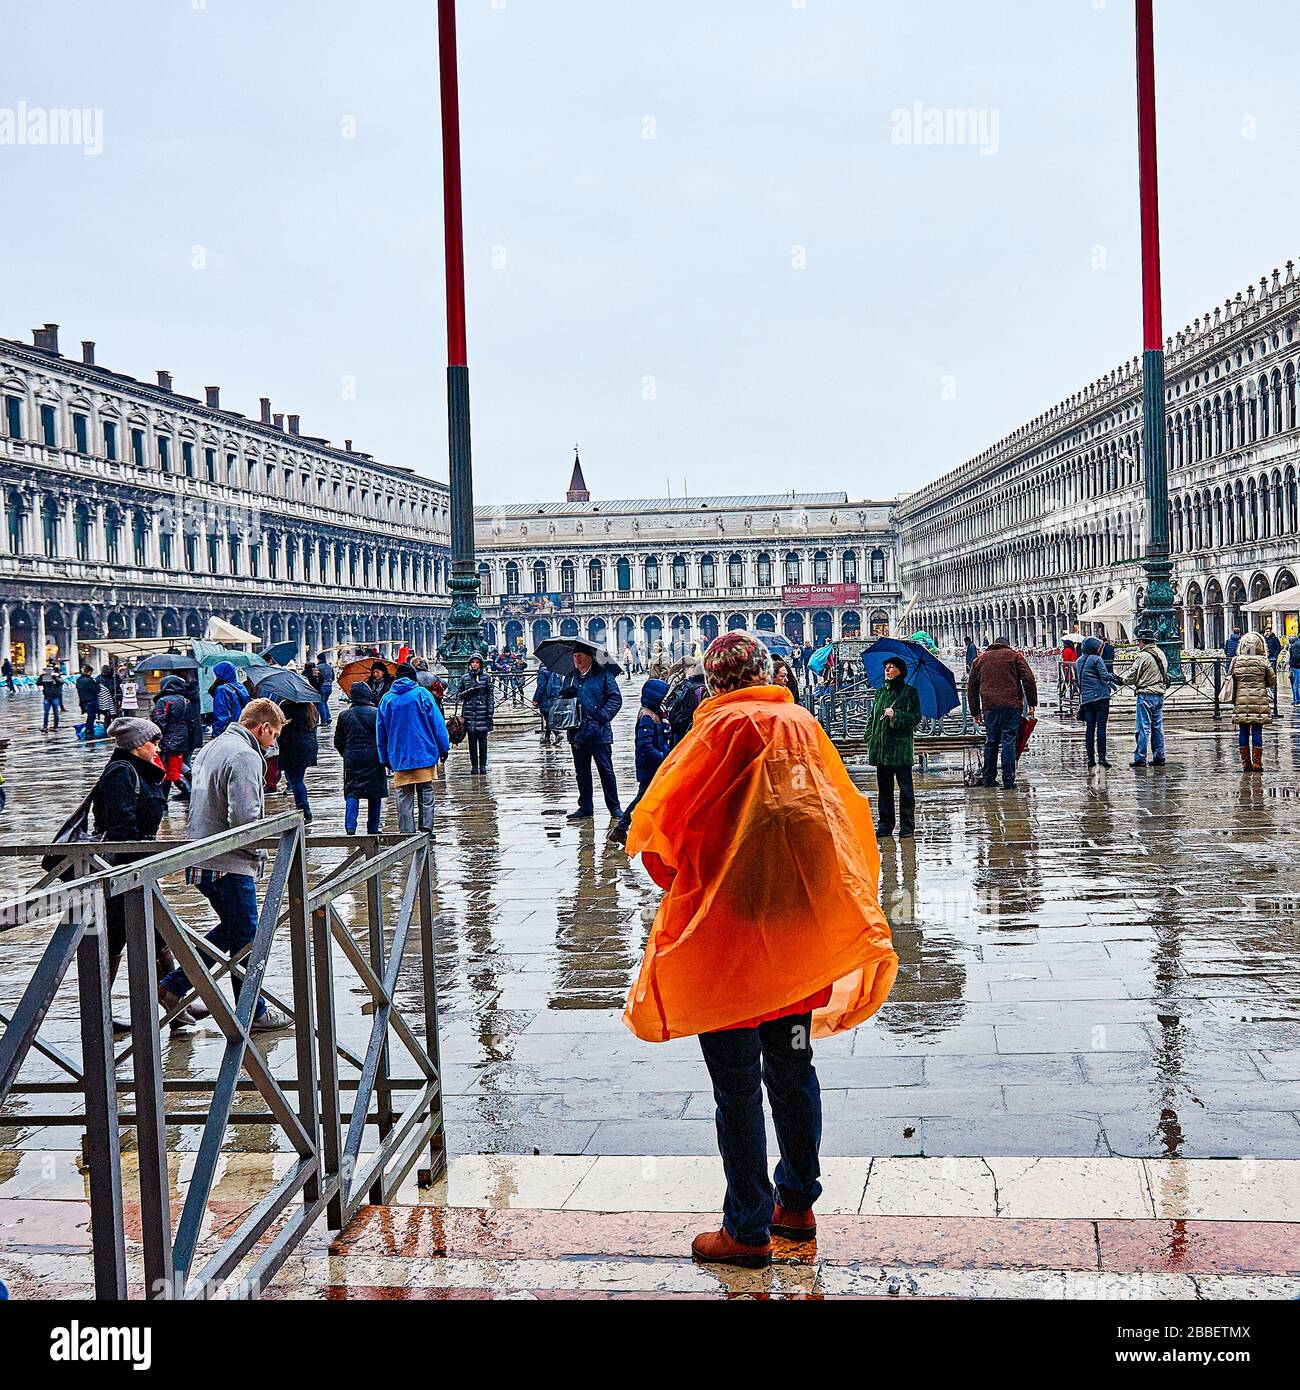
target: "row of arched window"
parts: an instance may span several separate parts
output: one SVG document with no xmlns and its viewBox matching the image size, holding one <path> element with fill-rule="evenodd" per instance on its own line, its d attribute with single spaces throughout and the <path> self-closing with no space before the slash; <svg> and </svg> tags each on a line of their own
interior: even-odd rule
<svg viewBox="0 0 1300 1390">
<path fill-rule="evenodd" d="M 1173 412 L 1167 423 L 1168 467 L 1175 469 L 1264 440 L 1283 431 L 1295 429 L 1297 424 L 1296 371 L 1293 363 L 1287 362 L 1283 369 L 1276 368 L 1243 386 L 1227 387 L 1206 400 Z"/>
<path fill-rule="evenodd" d="M 421 498 L 386 485 L 382 475 L 355 481 L 336 467 L 322 471 L 318 465 L 326 461 L 282 453 L 276 458 L 260 458 L 251 440 L 234 450 L 211 435 L 201 436 L 195 427 L 183 424 L 174 433 L 157 427 L 122 401 L 121 415 L 77 397 L 66 403 L 36 401 L 35 410 L 30 409 L 23 384 L 7 383 L 2 394 L 0 428 L 9 437 L 141 469 L 196 478 L 272 497 L 346 510 L 349 515 L 445 532 L 448 525 L 448 497 L 436 494 Z"/>
<path fill-rule="evenodd" d="M 775 557 L 769 552 L 761 552 L 751 560 L 737 551 L 723 557 L 707 552 L 698 556 L 679 553 L 668 556 L 618 557 L 611 566 L 597 557 L 583 564 L 565 558 L 558 565 L 539 559 L 528 565 L 510 559 L 503 567 L 504 594 L 577 593 L 579 574 L 585 574 L 585 592 L 633 592 L 639 566 L 642 591 L 759 587 L 772 588 L 778 581 L 789 586 L 809 581 L 815 584 L 863 582 L 859 551 L 849 549 L 839 554 L 837 563 L 828 550 L 815 550 L 808 563 L 796 550 Z M 886 552 L 876 547 L 867 557 L 867 583 L 884 584 L 887 579 Z M 492 569 L 485 561 L 479 567 L 482 592 L 491 592 Z"/>
<path fill-rule="evenodd" d="M 1300 496 L 1294 467 L 1290 466 L 1210 488 L 1206 487 L 1175 495 L 1171 502 L 1170 537 L 1174 553 L 1186 553 L 1203 549 L 1214 549 L 1300 533 Z"/>
<path fill-rule="evenodd" d="M 101 506 L 78 500 L 71 508 L 71 547 L 67 546 L 65 507 L 56 496 L 47 493 L 35 508 L 40 535 L 31 535 L 31 505 L 20 491 L 12 488 L 4 497 L 7 547 L 12 555 L 42 554 L 46 559 L 73 558 L 81 562 L 161 568 L 166 570 L 369 587 L 376 582 L 395 592 L 441 592 L 446 575 L 444 557 L 428 552 L 374 546 L 346 538 L 303 534 L 287 529 L 216 525 L 200 526 L 188 521 L 178 525 L 173 513 L 113 502 Z"/>
</svg>

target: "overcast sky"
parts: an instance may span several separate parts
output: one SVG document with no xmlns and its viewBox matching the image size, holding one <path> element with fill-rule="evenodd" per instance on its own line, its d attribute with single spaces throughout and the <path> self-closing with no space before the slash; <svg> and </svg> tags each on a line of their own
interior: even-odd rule
<svg viewBox="0 0 1300 1390">
<path fill-rule="evenodd" d="M 460 0 L 460 25 L 470 360 L 477 501 L 525 501 L 561 495 L 577 442 L 594 496 L 691 494 L 843 488 L 856 497 L 885 497 L 923 484 L 1140 349 L 1132 0 L 915 0 Z M 102 151 L 0 144 L 0 336 L 22 337 L 45 320 L 61 323 L 65 354 L 95 338 L 101 364 L 150 379 L 162 367 L 191 395 L 220 383 L 225 404 L 255 416 L 261 394 L 316 433 L 445 479 L 446 460 L 440 173 L 434 0 L 1 0 L 0 141 L 6 109 L 78 107 L 102 112 Z M 1156 0 L 1166 328 L 1170 332 L 1300 251 L 1296 14 L 1288 0 Z M 927 120 L 973 109 L 969 140 L 926 145 Z"/>
</svg>

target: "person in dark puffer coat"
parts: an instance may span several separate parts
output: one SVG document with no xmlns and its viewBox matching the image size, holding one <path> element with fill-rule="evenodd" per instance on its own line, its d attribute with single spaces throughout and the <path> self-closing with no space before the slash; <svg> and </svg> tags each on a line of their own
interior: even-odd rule
<svg viewBox="0 0 1300 1390">
<path fill-rule="evenodd" d="M 377 705 L 373 690 L 367 682 L 358 680 L 350 687 L 349 706 L 336 721 L 333 742 L 344 763 L 345 828 L 347 835 L 356 834 L 360 803 L 364 799 L 367 804 L 367 834 L 379 834 L 383 807 L 382 803 L 388 792 L 387 776 L 379 755 L 376 739 Z"/>
<path fill-rule="evenodd" d="M 279 701 L 287 720 L 278 737 L 278 761 L 297 807 L 303 814 L 305 823 L 310 825 L 313 819 L 305 783 L 305 773 L 307 768 L 316 766 L 319 752 L 317 733 L 320 715 L 317 703 Z"/>
<path fill-rule="evenodd" d="M 663 713 L 663 702 L 670 688 L 667 682 L 654 677 L 644 682 L 641 693 L 641 707 L 635 729 L 635 756 L 638 793 L 626 809 L 611 835 L 612 839 L 625 843 L 633 812 L 650 785 L 659 768 L 667 756 L 671 745 L 671 731 Z"/>
<path fill-rule="evenodd" d="M 494 727 L 494 695 L 492 679 L 485 669 L 482 657 L 476 654 L 470 657 L 466 676 L 459 689 L 458 698 L 465 725 L 471 765 L 471 775 L 487 773 L 488 735 Z"/>
<path fill-rule="evenodd" d="M 159 693 L 151 712 L 151 717 L 161 732 L 159 751 L 165 773 L 163 792 L 164 801 L 173 786 L 179 787 L 182 780 L 184 765 L 192 751 L 192 730 L 190 704 L 186 692 L 186 683 L 182 677 L 172 674 L 162 680 Z"/>
</svg>

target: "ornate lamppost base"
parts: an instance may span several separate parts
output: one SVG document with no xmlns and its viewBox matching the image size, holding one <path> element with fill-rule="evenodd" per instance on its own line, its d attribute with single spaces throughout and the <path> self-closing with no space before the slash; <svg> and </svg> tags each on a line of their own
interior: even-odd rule
<svg viewBox="0 0 1300 1390">
<path fill-rule="evenodd" d="M 1186 678 L 1181 665 L 1182 637 L 1175 609 L 1172 581 L 1172 561 L 1162 557 L 1149 557 L 1142 562 L 1146 578 L 1143 607 L 1138 626 L 1150 628 L 1167 659 L 1168 677 L 1171 683 L 1183 683 Z"/>
<path fill-rule="evenodd" d="M 485 655 L 487 650 L 483 635 L 482 613 L 477 600 L 481 582 L 476 574 L 453 574 L 448 583 L 453 596 L 445 638 L 439 648 L 439 659 L 447 667 L 449 692 L 454 695 L 465 675 L 470 658 L 474 655 Z"/>
</svg>

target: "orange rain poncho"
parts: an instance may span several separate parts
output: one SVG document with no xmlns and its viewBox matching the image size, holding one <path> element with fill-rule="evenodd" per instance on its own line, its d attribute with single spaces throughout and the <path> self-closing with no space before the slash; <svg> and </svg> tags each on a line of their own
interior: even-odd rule
<svg viewBox="0 0 1300 1390">
<path fill-rule="evenodd" d="M 795 705 L 785 687 L 755 686 L 717 695 L 699 704 L 691 732 L 666 759 L 633 814 L 627 847 L 665 891 L 623 1019 L 640 1038 L 654 1042 L 722 1029 L 781 1010 L 833 985 L 830 1001 L 813 1013 L 814 1037 L 854 1027 L 879 1009 L 891 990 L 899 964 L 878 899 L 879 856 L 868 800 L 853 786 L 837 752 L 812 714 Z"/>
</svg>

